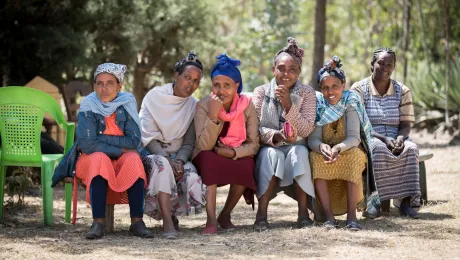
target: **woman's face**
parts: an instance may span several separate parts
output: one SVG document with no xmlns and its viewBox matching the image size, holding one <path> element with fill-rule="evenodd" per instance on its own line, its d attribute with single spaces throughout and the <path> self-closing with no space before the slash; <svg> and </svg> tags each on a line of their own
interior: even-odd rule
<svg viewBox="0 0 460 260">
<path fill-rule="evenodd" d="M 272 68 L 272 71 L 276 80 L 277 85 L 283 85 L 289 88 L 294 86 L 300 74 L 301 70 L 299 65 L 296 60 L 286 53 L 282 53 L 277 59 L 275 64 Z"/>
<path fill-rule="evenodd" d="M 320 89 L 321 91 L 328 103 L 334 105 L 338 103 L 342 97 L 345 86 L 345 81 L 343 84 L 337 77 L 333 76 L 328 76 L 321 81 L 320 85 Z"/>
<path fill-rule="evenodd" d="M 395 68 L 395 58 L 393 55 L 386 52 L 382 52 L 380 53 L 379 53 L 375 62 L 373 66 L 373 69 L 374 79 L 379 81 L 382 80 L 389 80 Z"/>
<path fill-rule="evenodd" d="M 122 82 L 118 83 L 116 77 L 113 75 L 109 73 L 102 73 L 98 75 L 97 76 L 93 84 L 93 87 L 97 95 L 102 102 L 110 102 L 115 99 L 122 86 Z"/>
<path fill-rule="evenodd" d="M 212 78 L 212 93 L 217 96 L 222 100 L 224 107 L 228 108 L 229 107 L 231 106 L 234 96 L 237 92 L 238 86 L 239 88 L 240 83 L 236 83 L 233 79 L 227 76 L 220 75 Z"/>
<path fill-rule="evenodd" d="M 175 96 L 186 98 L 192 95 L 199 85 L 201 80 L 202 76 L 201 70 L 195 66 L 191 65 L 186 66 L 180 75 L 177 71 L 175 74 L 175 83 L 173 92 Z"/>
</svg>

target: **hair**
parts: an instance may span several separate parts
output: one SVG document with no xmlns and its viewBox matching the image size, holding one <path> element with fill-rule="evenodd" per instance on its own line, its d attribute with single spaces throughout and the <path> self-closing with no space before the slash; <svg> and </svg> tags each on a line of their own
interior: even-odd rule
<svg viewBox="0 0 460 260">
<path fill-rule="evenodd" d="M 333 58 L 325 62 L 323 66 L 319 71 L 317 75 L 317 81 L 320 86 L 322 81 L 325 77 L 329 76 L 333 76 L 337 78 L 343 83 L 346 81 L 346 76 L 345 72 L 341 68 L 343 64 L 342 63 L 341 59 L 337 56 L 333 56 Z"/>
<path fill-rule="evenodd" d="M 176 63 L 174 67 L 174 72 L 176 72 L 180 75 L 184 72 L 185 68 L 190 65 L 197 67 L 200 70 L 203 77 L 203 66 L 200 60 L 198 59 L 196 54 L 192 51 L 188 53 L 186 57 L 183 58 L 177 62 Z"/>
<path fill-rule="evenodd" d="M 302 58 L 304 55 L 304 50 L 297 45 L 296 40 L 292 37 L 287 37 L 288 45 L 279 50 L 276 54 L 273 61 L 273 66 L 275 66 L 279 58 L 280 57 L 286 54 L 290 56 L 299 63 L 299 67 L 302 67 Z"/>
<path fill-rule="evenodd" d="M 396 63 L 396 55 L 395 50 L 394 52 L 391 48 L 385 47 L 379 47 L 381 48 L 377 48 L 373 53 L 372 59 L 371 62 L 371 72 L 373 72 L 373 68 L 375 63 L 377 59 L 379 54 L 385 52 L 391 55 L 393 55 L 395 63 Z"/>
</svg>

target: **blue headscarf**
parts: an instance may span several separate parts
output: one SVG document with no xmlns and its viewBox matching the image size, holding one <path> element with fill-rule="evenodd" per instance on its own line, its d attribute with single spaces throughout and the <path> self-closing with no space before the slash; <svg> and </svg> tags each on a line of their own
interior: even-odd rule
<svg viewBox="0 0 460 260">
<path fill-rule="evenodd" d="M 340 58 L 336 56 L 334 56 L 331 60 L 327 61 L 319 71 L 317 77 L 317 81 L 319 85 L 323 79 L 329 76 L 334 76 L 338 78 L 342 83 L 345 82 L 346 77 L 345 72 L 341 69 L 340 69 L 342 66 Z"/>
<path fill-rule="evenodd" d="M 221 54 L 215 58 L 219 60 L 218 61 L 211 71 L 211 79 L 216 76 L 222 75 L 225 76 L 232 78 L 236 83 L 240 83 L 236 93 L 240 94 L 243 88 L 243 84 L 241 74 L 238 68 L 236 67 L 240 65 L 240 60 L 230 58 L 225 54 Z"/>
<path fill-rule="evenodd" d="M 133 119 L 141 130 L 139 116 L 137 110 L 137 105 L 136 100 L 133 94 L 128 92 L 119 92 L 114 100 L 107 102 L 102 102 L 94 91 L 81 101 L 79 112 L 91 111 L 94 113 L 100 114 L 106 117 L 110 116 L 119 106 L 123 106 L 124 108 Z"/>
</svg>

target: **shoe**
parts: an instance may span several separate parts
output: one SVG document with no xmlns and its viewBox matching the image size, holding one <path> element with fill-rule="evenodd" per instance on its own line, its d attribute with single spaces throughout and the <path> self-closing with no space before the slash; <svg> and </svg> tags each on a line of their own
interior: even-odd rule
<svg viewBox="0 0 460 260">
<path fill-rule="evenodd" d="M 298 219 L 296 224 L 298 229 L 300 229 L 313 226 L 314 222 L 308 217 L 305 217 L 301 219 Z"/>
<path fill-rule="evenodd" d="M 412 218 L 413 219 L 419 219 L 419 214 L 411 207 L 407 205 L 400 205 L 399 211 L 401 216 L 408 216 Z"/>
<path fill-rule="evenodd" d="M 174 240 L 178 238 L 178 233 L 177 231 L 174 231 L 170 232 L 164 232 L 163 231 L 162 236 L 164 239 L 173 240 Z"/>
<path fill-rule="evenodd" d="M 103 237 L 105 235 L 104 226 L 102 223 L 97 222 L 93 222 L 89 232 L 85 235 L 86 239 L 99 239 Z"/>
<path fill-rule="evenodd" d="M 362 230 L 362 228 L 360 224 L 354 221 L 349 221 L 351 222 L 347 222 L 347 224 L 346 228 L 351 231 L 357 231 Z"/>
<path fill-rule="evenodd" d="M 175 230 L 178 231 L 179 231 L 179 222 L 178 218 L 174 215 L 172 215 L 172 219 L 174 226 Z"/>
<path fill-rule="evenodd" d="M 153 238 L 154 236 L 152 232 L 147 228 L 143 220 L 140 220 L 130 225 L 129 232 L 131 235 L 143 238 Z"/>
<path fill-rule="evenodd" d="M 207 236 L 209 235 L 213 235 L 217 234 L 217 225 L 206 225 L 205 229 L 199 234 Z"/>
<path fill-rule="evenodd" d="M 232 223 L 230 218 L 226 221 L 222 221 L 222 218 L 219 216 L 217 220 L 219 226 L 223 229 L 228 231 L 232 231 L 236 229 L 236 226 Z"/>
<path fill-rule="evenodd" d="M 338 228 L 338 221 L 336 220 L 326 220 L 328 221 L 324 222 L 322 226 L 327 229 L 333 229 Z"/>
<path fill-rule="evenodd" d="M 258 232 L 262 232 L 268 230 L 269 230 L 269 224 L 266 218 L 261 219 L 257 220 L 256 220 L 253 226 L 253 230 Z"/>
</svg>

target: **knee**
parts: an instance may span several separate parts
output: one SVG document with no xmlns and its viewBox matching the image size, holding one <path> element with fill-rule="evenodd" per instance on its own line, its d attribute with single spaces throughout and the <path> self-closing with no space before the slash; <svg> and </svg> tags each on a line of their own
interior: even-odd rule
<svg viewBox="0 0 460 260">
<path fill-rule="evenodd" d="M 108 155 L 102 152 L 95 152 L 89 155 L 87 156 L 89 156 L 91 160 L 98 161 L 103 161 L 101 162 L 107 161 L 111 162 L 111 160 L 108 156 Z"/>
<path fill-rule="evenodd" d="M 140 162 L 140 157 L 138 153 L 134 151 L 129 151 L 124 153 L 123 152 L 122 156 L 124 160 L 130 161 L 134 161 L 139 160 Z"/>
<path fill-rule="evenodd" d="M 272 147 L 271 147 L 262 148 L 266 151 L 263 151 L 267 157 L 272 158 L 284 158 L 284 153 L 279 149 Z"/>
<path fill-rule="evenodd" d="M 309 155 L 308 153 L 308 149 L 303 145 L 294 145 L 289 152 L 289 153 L 293 153 L 300 157 L 307 157 L 307 159 Z"/>
</svg>

